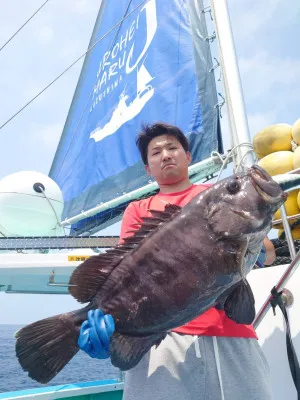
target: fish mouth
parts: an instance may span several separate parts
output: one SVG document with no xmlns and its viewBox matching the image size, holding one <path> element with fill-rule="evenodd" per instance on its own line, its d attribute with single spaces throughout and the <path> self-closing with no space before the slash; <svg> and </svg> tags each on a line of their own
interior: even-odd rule
<svg viewBox="0 0 300 400">
<path fill-rule="evenodd" d="M 264 200 L 270 203 L 274 204 L 278 203 L 282 203 L 287 199 L 287 195 L 280 187 L 272 178 L 267 172 L 257 165 L 253 165 L 250 169 L 249 172 L 252 183 L 258 194 L 262 196 Z"/>
</svg>

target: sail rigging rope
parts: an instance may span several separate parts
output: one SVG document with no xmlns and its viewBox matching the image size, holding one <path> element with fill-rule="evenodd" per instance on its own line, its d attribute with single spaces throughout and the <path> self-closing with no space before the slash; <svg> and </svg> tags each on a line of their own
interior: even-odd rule
<svg viewBox="0 0 300 400">
<path fill-rule="evenodd" d="M 56 218 L 57 224 L 57 226 L 62 227 L 65 235 L 66 235 L 65 227 L 61 225 L 60 218 L 59 218 L 55 209 L 51 201 L 46 194 L 46 193 L 43 187 L 40 184 L 39 189 L 39 191 L 42 192 L 42 193 L 44 197 L 47 201 L 51 208 Z"/>
<path fill-rule="evenodd" d="M 34 18 L 34 16 L 51 0 L 47 0 L 33 13 L 30 18 L 26 20 L 16 32 L 0 47 L 0 53 L 9 42 L 23 29 L 30 21 L 30 20 Z"/>
<path fill-rule="evenodd" d="M 96 84 L 92 87 L 84 108 L 81 114 L 74 130 L 73 131 L 72 135 L 67 148 L 65 152 L 64 156 L 57 170 L 56 179 L 62 167 L 68 154 L 78 129 L 81 121 L 88 107 L 89 103 L 94 91 Z M 109 48 L 108 53 L 110 54 L 115 44 L 124 20 L 132 13 L 128 14 L 127 15 L 130 6 L 133 0 L 129 0 L 125 11 L 120 24 L 119 25 L 118 29 L 113 39 Z M 104 69 L 105 65 L 105 63 L 104 62 L 101 68 Z M 132 11 L 136 10 L 136 8 Z"/>
<path fill-rule="evenodd" d="M 103 40 L 117 27 L 122 24 L 125 19 L 126 19 L 145 3 L 150 0 L 143 0 L 129 13 L 120 20 L 108 31 L 100 38 L 79 57 L 73 62 L 61 73 L 47 85 L 39 92 L 29 101 L 16 112 L 0 126 L 0 130 L 1 130 L 9 123 L 26 108 L 43 93 L 68 71 L 79 61 L 87 54 L 98 44 Z M 130 0 L 130 4 L 131 2 L 133 0 Z"/>
</svg>

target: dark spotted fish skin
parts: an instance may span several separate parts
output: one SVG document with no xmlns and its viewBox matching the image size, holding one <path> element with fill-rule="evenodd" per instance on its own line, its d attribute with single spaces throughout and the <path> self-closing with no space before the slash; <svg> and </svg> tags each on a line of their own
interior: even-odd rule
<svg viewBox="0 0 300 400">
<path fill-rule="evenodd" d="M 70 281 L 70 292 L 80 303 L 89 303 L 84 309 L 39 321 L 21 329 L 17 335 L 16 351 L 20 364 L 32 378 L 44 383 L 53 378 L 73 356 L 78 351 L 77 340 L 81 324 L 86 318 L 88 310 L 98 308 L 114 317 L 116 329 L 111 339 L 111 360 L 114 365 L 124 370 L 131 369 L 154 344 L 158 345 L 168 330 L 184 324 L 217 304 L 223 304 L 227 314 L 237 322 L 247 321 L 253 317 L 254 302 L 251 290 L 243 280 L 254 264 L 261 248 L 263 240 L 270 228 L 273 214 L 285 200 L 286 196 L 277 183 L 261 168 L 254 166 L 245 172 L 225 179 L 199 194 L 184 208 L 172 205 L 166 207 L 164 212 L 152 211 L 153 218 L 145 218 L 139 230 L 122 245 L 105 253 L 88 259 L 73 272 Z M 53 341 L 54 337 L 60 337 L 54 347 Z M 64 347 L 70 349 L 64 353 L 59 351 Z M 241 304 L 236 304 L 239 297 L 243 297 Z"/>
</svg>

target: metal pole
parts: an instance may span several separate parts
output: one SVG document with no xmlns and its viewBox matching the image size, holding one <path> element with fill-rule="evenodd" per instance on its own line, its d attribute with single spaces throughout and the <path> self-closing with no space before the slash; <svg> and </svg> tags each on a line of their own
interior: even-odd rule
<svg viewBox="0 0 300 400">
<path fill-rule="evenodd" d="M 211 0 L 212 8 L 216 30 L 217 37 L 221 54 L 221 67 L 225 77 L 225 97 L 229 102 L 231 111 L 230 120 L 234 125 L 233 129 L 237 134 L 232 133 L 235 145 L 243 143 L 251 143 L 251 139 L 247 120 L 240 76 L 234 44 L 227 4 L 226 0 Z M 240 158 L 245 166 L 250 167 L 254 162 L 253 154 L 247 153 L 249 149 L 245 147 L 241 147 L 238 153 Z"/>
<path fill-rule="evenodd" d="M 281 291 L 285 286 L 296 270 L 300 264 L 300 252 L 298 252 L 296 256 L 285 272 L 280 279 L 275 287 L 276 287 L 277 291 Z M 257 328 L 270 308 L 271 307 L 270 302 L 272 298 L 271 294 L 266 301 L 257 314 L 255 319 L 253 323 L 255 329 Z"/>
<path fill-rule="evenodd" d="M 97 206 L 88 210 L 84 211 L 77 215 L 69 218 L 61 222 L 61 226 L 65 226 L 73 224 L 79 221 L 115 207 L 123 203 L 137 199 L 141 197 L 150 193 L 158 188 L 157 182 L 153 182 L 131 192 L 129 192 L 105 203 Z M 207 176 L 215 172 L 220 170 L 222 163 L 219 157 L 215 156 L 212 156 L 193 165 L 189 167 L 189 174 L 192 182 L 202 179 Z"/>
<path fill-rule="evenodd" d="M 296 252 L 294 243 L 292 235 L 291 228 L 287 219 L 287 215 L 284 203 L 280 208 L 281 216 L 284 229 L 289 250 L 292 261 L 296 256 Z"/>
</svg>

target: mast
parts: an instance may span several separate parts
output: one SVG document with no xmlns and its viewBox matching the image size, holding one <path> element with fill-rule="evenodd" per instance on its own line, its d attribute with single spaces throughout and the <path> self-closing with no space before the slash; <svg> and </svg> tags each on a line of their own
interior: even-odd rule
<svg viewBox="0 0 300 400">
<path fill-rule="evenodd" d="M 229 120 L 229 126 L 231 135 L 232 143 L 234 147 L 238 146 L 235 161 L 235 168 L 241 163 L 249 168 L 254 162 L 252 152 L 249 152 L 249 147 L 241 144 L 247 143 L 251 143 L 251 139 L 248 124 L 239 70 L 235 48 L 227 4 L 227 0 L 211 0 L 211 4 L 219 49 L 221 69 L 224 77 L 224 88 L 227 107 Z"/>
</svg>

